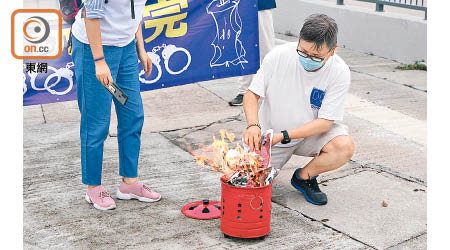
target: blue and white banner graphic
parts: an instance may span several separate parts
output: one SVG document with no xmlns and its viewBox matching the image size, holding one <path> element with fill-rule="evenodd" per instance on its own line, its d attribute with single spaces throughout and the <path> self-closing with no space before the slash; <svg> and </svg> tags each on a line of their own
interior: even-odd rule
<svg viewBox="0 0 450 250">
<path fill-rule="evenodd" d="M 145 48 L 153 63 L 153 69 L 150 76 L 146 77 L 141 64 L 138 69 L 141 86 L 141 91 L 170 87 L 202 81 L 242 75 L 254 74 L 259 67 L 259 54 L 257 8 L 257 0 L 148 0 L 143 15 L 142 25 Z M 67 49 L 67 42 L 71 28 L 65 24 L 63 30 L 64 50 L 60 57 L 54 60 L 23 60 L 23 105 L 31 105 L 66 101 L 76 99 L 76 80 L 74 76 L 74 65 Z"/>
</svg>

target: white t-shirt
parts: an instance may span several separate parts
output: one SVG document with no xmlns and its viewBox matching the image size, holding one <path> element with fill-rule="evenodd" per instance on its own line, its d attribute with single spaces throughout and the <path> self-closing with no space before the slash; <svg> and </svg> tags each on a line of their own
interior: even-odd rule
<svg viewBox="0 0 450 250">
<path fill-rule="evenodd" d="M 346 94 L 350 85 L 350 71 L 347 65 L 336 53 L 330 57 L 323 67 L 319 70 L 315 72 L 309 72 L 304 69 L 300 62 L 296 50 L 298 43 L 289 43 L 276 47 L 266 55 L 261 66 L 248 89 L 262 98 L 262 102 L 259 112 L 259 121 L 263 131 L 272 128 L 275 133 L 279 133 L 283 130 L 290 130 L 298 127 L 315 119 L 320 118 L 331 120 L 343 120 L 344 108 Z M 284 147 L 291 147 L 303 139 L 297 139 L 288 144 L 283 144 L 279 143 L 275 146 Z"/>
<path fill-rule="evenodd" d="M 103 11 L 101 11 L 103 16 L 100 20 L 101 37 L 103 45 L 112 46 L 123 47 L 127 45 L 135 38 L 135 34 L 141 21 L 146 1 L 146 0 L 134 0 L 135 19 L 132 19 L 131 12 L 131 7 L 130 0 L 111 0 L 107 3 L 103 3 Z M 84 20 L 86 17 L 81 18 L 82 10 L 80 10 L 76 16 L 76 20 L 73 25 L 72 30 L 73 35 L 80 41 L 86 44 L 89 44 L 86 32 Z"/>
</svg>

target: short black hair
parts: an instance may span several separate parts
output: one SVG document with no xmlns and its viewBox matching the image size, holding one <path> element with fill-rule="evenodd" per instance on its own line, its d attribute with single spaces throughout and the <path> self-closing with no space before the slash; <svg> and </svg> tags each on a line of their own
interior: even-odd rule
<svg viewBox="0 0 450 250">
<path fill-rule="evenodd" d="M 316 49 L 321 48 L 325 43 L 329 50 L 331 50 L 335 47 L 337 43 L 337 39 L 338 27 L 334 19 L 324 14 L 312 14 L 306 18 L 302 28 L 299 35 L 300 39 L 305 41 L 314 43 Z"/>
</svg>

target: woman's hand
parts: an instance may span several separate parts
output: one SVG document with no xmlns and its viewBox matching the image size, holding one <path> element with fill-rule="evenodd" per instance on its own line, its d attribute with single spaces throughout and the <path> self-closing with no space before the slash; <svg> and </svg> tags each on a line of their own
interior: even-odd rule
<svg viewBox="0 0 450 250">
<path fill-rule="evenodd" d="M 147 77 L 149 77 L 151 73 L 152 69 L 152 62 L 150 58 L 145 50 L 143 37 L 142 32 L 142 20 L 140 24 L 139 24 L 137 32 L 135 33 L 136 41 L 136 48 L 140 62 L 143 64 L 143 67 Z"/>
<path fill-rule="evenodd" d="M 244 143 L 248 145 L 250 147 L 250 151 L 260 150 L 260 149 L 261 129 L 259 127 L 255 126 L 250 126 L 245 132 L 243 137 L 244 139 Z"/>
<path fill-rule="evenodd" d="M 112 78 L 110 70 L 105 60 L 104 59 L 96 62 L 95 63 L 96 77 L 105 87 L 113 83 L 113 78 Z"/>
<path fill-rule="evenodd" d="M 152 62 L 150 58 L 144 49 L 140 49 L 139 51 L 138 49 L 138 56 L 140 61 L 143 65 L 143 67 L 147 77 L 149 77 L 151 73 L 152 69 Z"/>
</svg>

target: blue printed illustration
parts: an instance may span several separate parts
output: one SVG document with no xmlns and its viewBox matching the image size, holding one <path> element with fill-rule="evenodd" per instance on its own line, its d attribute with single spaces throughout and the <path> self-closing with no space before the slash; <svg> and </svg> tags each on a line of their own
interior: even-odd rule
<svg viewBox="0 0 450 250">
<path fill-rule="evenodd" d="M 325 95 L 325 91 L 324 90 L 316 89 L 318 88 L 313 88 L 313 89 L 311 92 L 310 99 L 310 103 L 312 108 L 320 109 L 322 102 L 323 99 Z"/>
</svg>

